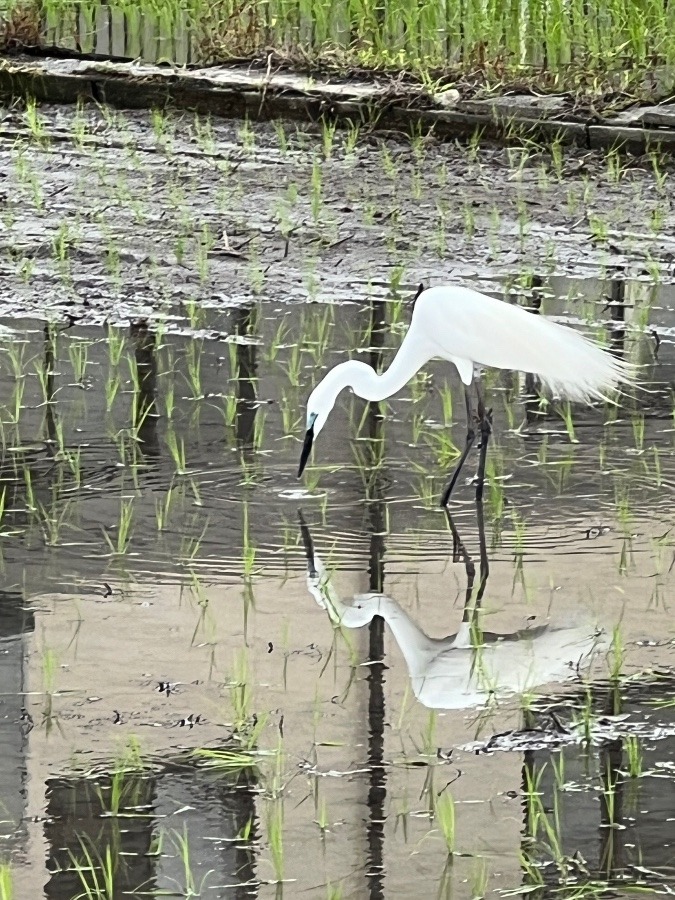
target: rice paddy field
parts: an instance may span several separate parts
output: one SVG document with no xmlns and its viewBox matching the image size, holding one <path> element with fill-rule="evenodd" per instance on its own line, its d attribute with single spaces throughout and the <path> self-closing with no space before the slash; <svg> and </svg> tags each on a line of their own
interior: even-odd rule
<svg viewBox="0 0 675 900">
<path fill-rule="evenodd" d="M 54 107 L 28 103 L 3 110 L 0 132 L 0 551 L 0 898 L 264 898 L 619 898 L 670 896 L 675 890 L 675 634 L 673 626 L 674 512 L 675 255 L 672 160 L 655 149 L 643 157 L 534 144 L 438 143 L 432 134 L 211 119 L 161 110 L 124 113 L 102 106 Z M 538 394 L 534 380 L 518 373 L 486 372 L 494 423 L 484 504 L 476 506 L 471 461 L 446 514 L 437 501 L 465 439 L 464 402 L 455 370 L 432 362 L 397 396 L 376 405 L 342 394 L 301 481 L 296 478 L 308 394 L 329 367 L 352 356 L 382 369 L 389 364 L 407 328 L 417 285 L 463 283 L 583 330 L 638 367 L 639 385 L 614 402 L 577 407 Z M 470 648 L 456 650 L 449 641 L 481 594 Z"/>
</svg>

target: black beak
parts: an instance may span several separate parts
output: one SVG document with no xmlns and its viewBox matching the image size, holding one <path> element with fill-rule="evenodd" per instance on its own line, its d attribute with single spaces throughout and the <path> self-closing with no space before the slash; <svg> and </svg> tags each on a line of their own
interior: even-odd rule
<svg viewBox="0 0 675 900">
<path fill-rule="evenodd" d="M 314 552 L 313 543 L 309 529 L 305 521 L 301 510 L 298 510 L 298 515 L 301 532 L 307 563 L 309 576 L 315 578 L 317 573 L 314 561 Z"/>
<path fill-rule="evenodd" d="M 300 478 L 303 472 L 312 449 L 314 434 L 313 426 L 307 430 L 301 454 L 297 477 Z"/>
</svg>

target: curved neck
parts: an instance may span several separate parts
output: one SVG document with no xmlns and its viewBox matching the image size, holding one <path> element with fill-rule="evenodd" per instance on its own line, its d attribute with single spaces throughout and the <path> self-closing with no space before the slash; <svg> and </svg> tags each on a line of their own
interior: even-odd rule
<svg viewBox="0 0 675 900">
<path fill-rule="evenodd" d="M 349 387 L 359 396 L 366 400 L 376 402 L 384 399 L 398 392 L 434 354 L 426 344 L 418 339 L 411 328 L 407 334 L 393 361 L 386 371 L 381 374 L 376 373 L 371 366 L 353 359 L 335 367 L 326 375 L 321 384 L 322 390 L 331 395 L 333 401 L 344 388 Z"/>
<path fill-rule="evenodd" d="M 439 653 L 439 642 L 429 638 L 398 604 L 390 598 L 382 595 L 366 595 L 356 598 L 353 606 L 344 604 L 335 591 L 329 579 L 308 579 L 308 587 L 318 604 L 326 609 L 335 624 L 350 628 L 358 628 L 370 623 L 374 616 L 379 615 L 386 621 L 400 648 L 412 677 L 420 676 L 425 670 L 430 660 Z"/>
</svg>

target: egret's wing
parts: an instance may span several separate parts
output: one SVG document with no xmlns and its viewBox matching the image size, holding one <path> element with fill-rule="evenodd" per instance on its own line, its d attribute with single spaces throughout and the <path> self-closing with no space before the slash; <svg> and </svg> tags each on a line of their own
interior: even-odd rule
<svg viewBox="0 0 675 900">
<path fill-rule="evenodd" d="M 620 384 L 633 381 L 630 367 L 572 328 L 558 324 L 543 316 L 530 313 L 516 305 L 507 303 L 465 288 L 449 286 L 428 289 L 419 299 L 415 312 L 417 323 L 436 344 L 440 356 L 466 359 L 481 365 L 533 373 L 553 392 L 573 400 L 587 400 L 593 397 L 602 398 Z"/>
</svg>

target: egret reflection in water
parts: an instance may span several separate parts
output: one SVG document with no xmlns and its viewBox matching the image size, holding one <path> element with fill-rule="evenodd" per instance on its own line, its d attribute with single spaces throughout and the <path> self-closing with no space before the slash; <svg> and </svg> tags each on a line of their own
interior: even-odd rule
<svg viewBox="0 0 675 900">
<path fill-rule="evenodd" d="M 301 529 L 308 565 L 307 586 L 318 605 L 327 611 L 332 622 L 342 627 L 357 628 L 369 624 L 376 615 L 385 620 L 406 661 L 414 694 L 423 705 L 433 709 L 463 709 L 480 706 L 501 697 L 529 691 L 539 686 L 569 679 L 591 664 L 594 657 L 608 648 L 604 633 L 587 621 L 571 625 L 545 624 L 508 633 L 487 632 L 479 627 L 479 612 L 489 573 L 481 503 L 477 503 L 480 551 L 480 579 L 475 591 L 475 566 L 461 539 L 450 514 L 445 510 L 453 539 L 453 561 L 463 560 L 467 574 L 467 587 L 463 616 L 457 632 L 441 639 L 430 638 L 407 612 L 391 597 L 378 593 L 356 594 L 351 604 L 341 600 L 321 559 L 315 552 L 310 531 L 301 516 Z"/>
</svg>

